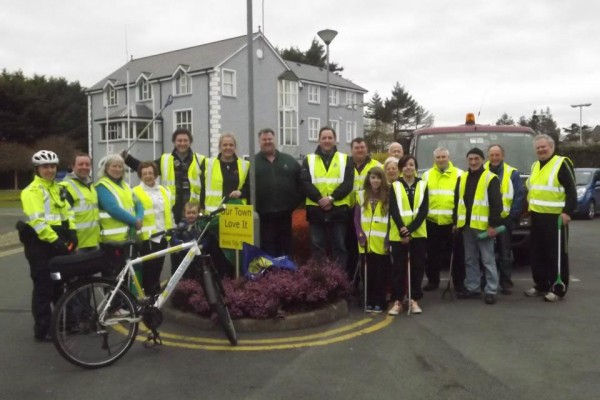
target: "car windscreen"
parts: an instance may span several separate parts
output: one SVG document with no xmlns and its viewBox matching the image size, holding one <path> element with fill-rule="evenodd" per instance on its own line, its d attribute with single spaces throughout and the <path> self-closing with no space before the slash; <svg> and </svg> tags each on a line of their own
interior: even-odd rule
<svg viewBox="0 0 600 400">
<path fill-rule="evenodd" d="M 532 164 L 536 161 L 536 158 L 532 143 L 533 135 L 529 133 L 511 132 L 482 132 L 456 133 L 445 133 L 423 134 L 415 137 L 415 149 L 420 171 L 428 169 L 433 165 L 433 151 L 440 146 L 449 149 L 451 162 L 462 170 L 467 170 L 466 154 L 471 148 L 478 147 L 487 155 L 487 149 L 492 144 L 499 144 L 505 149 L 505 162 L 518 169 L 521 174 L 530 174 Z"/>
<path fill-rule="evenodd" d="M 575 169 L 576 186 L 582 186 L 586 185 L 590 182 L 593 172 L 594 171 L 585 171 Z"/>
</svg>

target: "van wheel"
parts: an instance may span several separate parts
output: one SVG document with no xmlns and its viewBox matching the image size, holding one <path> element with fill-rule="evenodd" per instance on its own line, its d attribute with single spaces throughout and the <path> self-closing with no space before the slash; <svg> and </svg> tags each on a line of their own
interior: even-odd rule
<svg viewBox="0 0 600 400">
<path fill-rule="evenodd" d="M 596 211 L 595 208 L 595 203 L 592 199 L 589 204 L 588 209 L 587 216 L 586 214 L 587 219 L 592 220 L 595 218 Z"/>
</svg>

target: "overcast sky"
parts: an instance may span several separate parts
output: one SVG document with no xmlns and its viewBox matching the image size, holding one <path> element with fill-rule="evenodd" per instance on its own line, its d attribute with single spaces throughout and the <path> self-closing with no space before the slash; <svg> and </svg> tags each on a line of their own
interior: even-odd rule
<svg viewBox="0 0 600 400">
<path fill-rule="evenodd" d="M 305 51 L 319 30 L 329 28 L 340 32 L 330 46 L 331 59 L 344 67 L 343 76 L 369 90 L 366 101 L 377 91 L 385 99 L 397 80 L 427 110 L 434 114 L 436 126 L 462 124 L 466 112 L 482 111 L 478 123 L 494 123 L 505 111 L 517 121 L 521 115 L 531 116 L 533 110 L 549 107 L 560 128 L 579 121 L 579 111 L 570 104 L 593 103 L 583 111 L 583 123 L 592 126 L 600 123 L 600 23 L 598 19 L 600 3 L 588 0 L 560 1 L 556 0 L 498 1 L 443 0 L 419 1 L 381 0 L 364 1 L 350 0 L 329 1 L 317 0 L 254 0 L 254 31 L 262 24 L 266 36 L 273 45 L 283 48 L 293 45 Z M 12 71 L 20 69 L 27 75 L 37 74 L 62 77 L 89 87 L 126 62 L 126 49 L 136 58 L 246 34 L 246 0 L 115 1 L 59 0 L 3 0 L 0 15 L 0 67 Z"/>
</svg>

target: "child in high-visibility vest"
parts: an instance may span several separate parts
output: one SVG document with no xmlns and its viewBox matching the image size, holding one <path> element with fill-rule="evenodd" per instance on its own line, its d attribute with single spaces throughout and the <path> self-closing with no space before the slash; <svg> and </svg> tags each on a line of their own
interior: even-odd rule
<svg viewBox="0 0 600 400">
<path fill-rule="evenodd" d="M 389 259 L 387 239 L 387 234 L 389 214 L 388 208 L 389 196 L 389 190 L 383 169 L 379 167 L 374 167 L 369 170 L 364 183 L 364 189 L 356 192 L 355 220 L 354 224 L 359 246 L 359 251 L 366 262 L 366 312 L 381 313 L 386 306 L 385 291 L 385 272 L 389 264 Z"/>
</svg>

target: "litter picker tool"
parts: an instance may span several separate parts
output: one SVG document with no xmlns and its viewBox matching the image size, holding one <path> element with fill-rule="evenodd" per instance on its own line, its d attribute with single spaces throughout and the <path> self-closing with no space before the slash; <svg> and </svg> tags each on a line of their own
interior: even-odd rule
<svg viewBox="0 0 600 400">
<path fill-rule="evenodd" d="M 165 104 L 163 106 L 157 113 L 147 124 L 143 129 L 137 136 L 130 144 L 126 149 L 127 154 L 132 147 L 135 143 L 136 143 L 155 121 L 157 119 L 161 116 L 163 111 L 170 105 L 172 104 L 173 100 L 173 96 L 169 95 L 166 100 Z"/>
<path fill-rule="evenodd" d="M 412 305 L 411 284 L 411 272 L 410 251 L 410 247 L 411 246 L 407 245 L 407 280 L 408 294 L 408 298 L 407 315 L 411 315 L 412 309 Z"/>
<path fill-rule="evenodd" d="M 566 286 L 561 277 L 561 235 L 561 229 L 563 225 L 563 220 L 559 214 L 557 223 L 558 231 L 557 229 L 558 234 L 557 259 L 557 277 L 555 281 L 552 285 L 551 290 L 554 293 L 558 293 L 556 289 L 560 287 L 560 294 L 564 294 L 566 290 Z"/>
<path fill-rule="evenodd" d="M 449 295 L 449 299 L 454 301 L 454 292 L 452 287 L 453 283 L 453 266 L 454 256 L 455 240 L 455 236 L 457 233 L 452 232 L 451 250 L 450 261 L 448 279 L 446 287 L 442 293 L 442 299 L 445 299 L 447 293 Z"/>
</svg>

